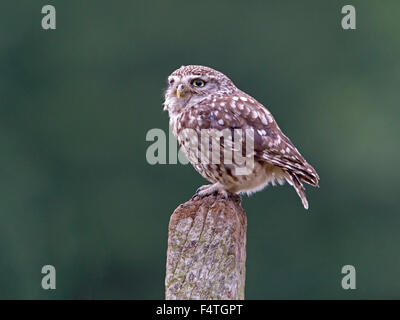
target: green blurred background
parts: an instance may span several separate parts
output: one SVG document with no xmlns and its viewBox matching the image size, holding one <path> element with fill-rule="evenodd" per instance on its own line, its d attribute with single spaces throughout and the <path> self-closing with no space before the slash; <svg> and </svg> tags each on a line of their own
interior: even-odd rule
<svg viewBox="0 0 400 320">
<path fill-rule="evenodd" d="M 309 299 L 400 298 L 399 165 L 400 1 L 351 1 L 357 11 L 357 30 L 344 31 L 341 27 L 341 9 L 348 1 L 104 1 L 59 1 L 5 0 L 0 6 L 0 298 L 35 299 L 163 299 L 168 224 L 170 215 L 179 204 L 187 200 L 204 181 L 190 165 L 149 165 L 146 161 L 146 132 L 154 127 L 168 131 L 168 116 L 162 109 L 162 92 L 166 85 L 166 76 L 183 64 L 200 64 L 213 67 L 229 75 L 237 86 L 265 104 L 274 115 L 283 130 L 321 175 L 321 188 L 307 188 L 311 210 L 306 212 L 296 194 L 289 186 L 270 188 L 242 201 L 248 217 L 246 299 Z M 41 28 L 41 7 L 52 3 L 57 11 L 57 30 L 47 32 Z M 57 272 L 57 289 L 46 291 L 41 288 L 41 267 L 46 264 L 55 265 Z M 341 289 L 341 267 L 348 263 L 357 269 L 357 290 Z"/>
</svg>

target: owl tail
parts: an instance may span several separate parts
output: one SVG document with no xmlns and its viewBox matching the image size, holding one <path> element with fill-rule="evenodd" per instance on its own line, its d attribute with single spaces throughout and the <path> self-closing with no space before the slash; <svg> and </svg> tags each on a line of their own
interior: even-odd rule
<svg viewBox="0 0 400 320">
<path fill-rule="evenodd" d="M 286 181 L 292 186 L 293 186 L 301 200 L 303 205 L 305 209 L 308 209 L 309 207 L 305 192 L 305 189 L 302 183 L 295 173 L 288 171 L 287 170 L 287 174 Z"/>
</svg>

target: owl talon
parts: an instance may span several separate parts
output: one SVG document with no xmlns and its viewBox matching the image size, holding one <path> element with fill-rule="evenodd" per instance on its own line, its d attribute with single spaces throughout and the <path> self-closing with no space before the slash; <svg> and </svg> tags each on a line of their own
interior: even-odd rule
<svg viewBox="0 0 400 320">
<path fill-rule="evenodd" d="M 211 186 L 213 185 L 204 185 L 200 187 L 196 190 L 196 191 L 194 195 L 193 195 L 191 199 L 193 200 L 196 197 L 202 197 L 201 193 L 200 195 L 201 191 L 205 190 L 203 189 L 207 189 Z"/>
<path fill-rule="evenodd" d="M 198 188 L 192 198 L 193 199 L 196 197 L 204 197 L 213 194 L 220 194 L 226 199 L 228 199 L 229 195 L 228 193 L 220 183 L 214 183 L 216 184 L 208 185 L 204 185 Z"/>
</svg>

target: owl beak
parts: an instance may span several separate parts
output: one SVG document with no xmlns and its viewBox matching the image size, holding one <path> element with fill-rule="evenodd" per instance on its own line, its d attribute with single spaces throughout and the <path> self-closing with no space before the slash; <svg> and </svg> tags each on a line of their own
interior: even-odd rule
<svg viewBox="0 0 400 320">
<path fill-rule="evenodd" d="M 177 98 L 181 98 L 181 97 L 183 94 L 184 90 L 184 86 L 183 84 L 179 84 L 176 90 L 176 94 Z"/>
</svg>

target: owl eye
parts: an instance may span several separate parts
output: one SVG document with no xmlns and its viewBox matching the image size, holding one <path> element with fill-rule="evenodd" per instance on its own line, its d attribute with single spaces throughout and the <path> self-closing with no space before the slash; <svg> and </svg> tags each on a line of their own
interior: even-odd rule
<svg viewBox="0 0 400 320">
<path fill-rule="evenodd" d="M 170 85 L 174 83 L 174 79 L 172 77 L 169 81 L 169 83 Z"/>
<path fill-rule="evenodd" d="M 193 86 L 198 87 L 204 87 L 206 83 L 206 82 L 200 79 L 194 79 L 191 83 Z"/>
</svg>

